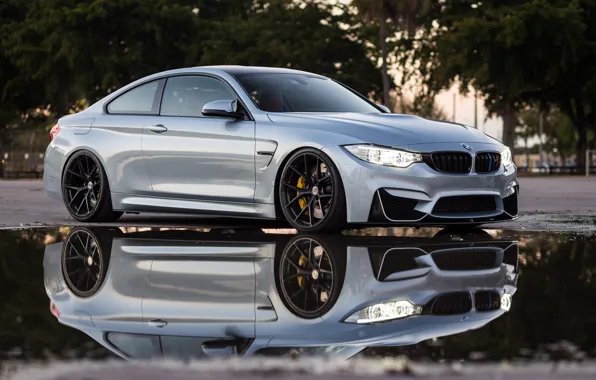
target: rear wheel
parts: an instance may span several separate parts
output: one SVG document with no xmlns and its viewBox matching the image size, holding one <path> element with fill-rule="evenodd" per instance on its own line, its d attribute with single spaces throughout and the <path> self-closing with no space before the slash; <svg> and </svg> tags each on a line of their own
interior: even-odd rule
<svg viewBox="0 0 596 380">
<path fill-rule="evenodd" d="M 75 219 L 82 222 L 107 222 L 114 221 L 122 216 L 122 212 L 115 212 L 112 208 L 109 186 L 105 172 L 98 159 L 91 153 L 87 151 L 79 151 L 71 156 L 66 164 L 62 179 L 62 184 L 63 200 L 70 215 Z"/>
<path fill-rule="evenodd" d="M 318 149 L 306 148 L 298 151 L 292 155 L 283 168 L 278 188 L 280 205 L 285 219 L 296 229 L 303 232 L 330 232 L 341 231 L 346 225 L 346 203 L 344 189 L 339 172 L 329 157 Z"/>
<path fill-rule="evenodd" d="M 104 282 L 111 252 L 111 238 L 105 238 L 104 242 L 100 238 L 94 231 L 83 227 L 78 227 L 71 230 L 64 244 L 62 255 L 62 270 L 65 281 L 71 291 L 78 297 L 89 297 L 95 294 Z"/>
</svg>

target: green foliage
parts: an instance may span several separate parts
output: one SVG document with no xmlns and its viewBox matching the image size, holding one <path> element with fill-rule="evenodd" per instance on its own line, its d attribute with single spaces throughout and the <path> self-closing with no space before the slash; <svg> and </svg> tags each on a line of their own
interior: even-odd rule
<svg viewBox="0 0 596 380">
<path fill-rule="evenodd" d="M 300 5 L 290 4 L 286 1 L 274 0 L 266 4 L 257 5 L 246 15 L 232 15 L 226 20 L 215 22 L 205 43 L 204 53 L 199 61 L 200 65 L 227 64 L 285 67 L 309 71 L 332 77 L 365 94 L 380 94 L 379 72 L 367 55 L 366 45 L 359 38 L 361 27 L 356 21 L 356 17 L 346 6 L 338 5 L 340 12 L 332 13 L 334 7 L 323 2 L 315 1 L 304 1 Z"/>
<path fill-rule="evenodd" d="M 457 80 L 465 92 L 470 86 L 481 92 L 490 112 L 503 115 L 509 133 L 515 126 L 515 110 L 523 109 L 529 103 L 538 103 L 545 107 L 556 106 L 569 117 L 578 134 L 577 152 L 580 156 L 587 145 L 586 132 L 596 124 L 596 27 L 596 2 L 589 0 L 491 0 L 480 1 L 435 2 L 432 14 L 428 21 L 423 41 L 418 44 L 412 59 L 422 60 L 426 64 L 420 69 L 430 88 L 449 88 Z"/>
<path fill-rule="evenodd" d="M 26 112 L 34 108 L 47 108 L 59 115 L 75 111 L 77 102 L 83 99 L 93 102 L 127 83 L 149 74 L 169 69 L 204 64 L 241 64 L 292 67 L 319 72 L 345 81 L 364 93 L 378 91 L 378 71 L 367 57 L 364 45 L 357 37 L 358 29 L 342 26 L 354 24 L 354 15 L 347 12 L 332 16 L 330 5 L 311 1 L 305 2 L 299 6 L 282 0 L 265 3 L 242 0 L 211 1 L 137 0 L 33 0 L 19 3 L 18 12 L 9 11 L 0 29 L 2 52 L 0 63 L 13 71 L 0 79 L 4 93 L 15 93 L 34 86 L 37 90 L 24 93 L 27 101 L 14 104 L 17 111 Z"/>
</svg>

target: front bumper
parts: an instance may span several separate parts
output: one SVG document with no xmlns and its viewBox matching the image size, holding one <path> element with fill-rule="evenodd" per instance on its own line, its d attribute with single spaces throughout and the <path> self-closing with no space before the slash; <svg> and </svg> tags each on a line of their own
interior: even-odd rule
<svg viewBox="0 0 596 380">
<path fill-rule="evenodd" d="M 501 166 L 496 172 L 488 174 L 446 174 L 438 172 L 425 163 L 416 163 L 405 169 L 386 167 L 370 164 L 354 157 L 339 146 L 324 149 L 338 165 L 346 193 L 347 221 L 352 224 L 399 225 L 432 225 L 443 226 L 453 224 L 478 224 L 517 219 L 518 211 L 518 198 L 519 186 L 515 165 Z M 447 144 L 420 144 L 426 146 L 424 151 L 461 150 L 461 146 L 451 146 Z M 483 144 L 477 147 L 478 150 L 496 150 L 493 144 Z"/>
</svg>

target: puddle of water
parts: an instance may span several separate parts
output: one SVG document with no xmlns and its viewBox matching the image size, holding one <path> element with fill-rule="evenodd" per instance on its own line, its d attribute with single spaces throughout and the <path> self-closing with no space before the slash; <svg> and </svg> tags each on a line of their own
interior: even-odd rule
<svg viewBox="0 0 596 380">
<path fill-rule="evenodd" d="M 596 336 L 588 333 L 596 327 L 596 289 L 592 282 L 596 271 L 595 238 L 581 235 L 518 232 L 495 230 L 462 232 L 434 229 L 369 229 L 349 231 L 346 235 L 295 235 L 292 230 L 267 230 L 263 232 L 207 228 L 197 231 L 150 228 L 64 228 L 0 231 L 0 360 L 65 358 L 150 357 L 200 358 L 236 355 L 322 355 L 340 358 L 405 355 L 410 358 L 439 361 L 496 361 L 512 359 L 575 360 L 596 356 Z"/>
</svg>

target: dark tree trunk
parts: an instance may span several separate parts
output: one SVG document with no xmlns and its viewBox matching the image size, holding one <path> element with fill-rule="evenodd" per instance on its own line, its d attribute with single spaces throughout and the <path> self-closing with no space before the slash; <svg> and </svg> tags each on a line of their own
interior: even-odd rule
<svg viewBox="0 0 596 380">
<path fill-rule="evenodd" d="M 391 107 L 390 100 L 390 82 L 389 78 L 387 61 L 388 57 L 387 37 L 386 22 L 385 14 L 381 10 L 379 37 L 379 41 L 381 49 L 382 61 L 381 71 L 382 71 L 383 97 L 384 106 Z"/>
<path fill-rule="evenodd" d="M 517 123 L 517 115 L 515 107 L 513 103 L 509 102 L 505 104 L 505 105 L 502 117 L 503 117 L 503 129 L 502 140 L 503 144 L 509 147 L 513 156 L 514 152 L 515 134 L 515 130 Z"/>
<path fill-rule="evenodd" d="M 585 157 L 586 159 L 586 151 L 588 147 L 587 137 L 587 133 L 586 129 L 584 125 L 578 124 L 580 125 L 576 125 L 576 129 L 578 137 L 576 144 L 576 164 L 578 173 L 584 174 L 586 173 L 585 168 L 586 162 Z"/>
</svg>

